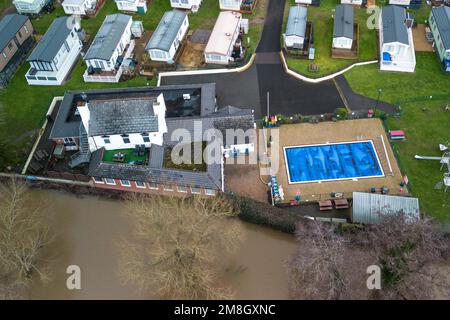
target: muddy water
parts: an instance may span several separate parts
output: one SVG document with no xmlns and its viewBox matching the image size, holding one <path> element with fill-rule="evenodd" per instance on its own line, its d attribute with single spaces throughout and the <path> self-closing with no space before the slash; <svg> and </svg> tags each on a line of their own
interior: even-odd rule
<svg viewBox="0 0 450 320">
<path fill-rule="evenodd" d="M 120 202 L 88 197 L 78 198 L 68 194 L 51 191 L 32 191 L 36 202 L 45 202 L 52 217 L 53 225 L 56 235 L 53 245 L 46 249 L 52 272 L 52 280 L 44 286 L 37 284 L 32 287 L 31 298 L 36 299 L 147 299 L 156 298 L 150 293 L 140 292 L 131 286 L 121 284 L 117 276 L 117 252 L 114 243 L 130 232 L 128 224 L 121 214 L 123 208 Z M 232 256 L 224 258 L 224 269 L 222 277 L 235 290 L 237 299 L 288 299 L 287 279 L 285 269 L 283 265 L 287 257 L 293 252 L 295 245 L 293 237 L 270 229 L 243 223 L 245 239 L 238 252 Z M 67 290 L 66 285 L 66 268 L 70 265 L 78 265 L 81 269 L 81 290 Z"/>
</svg>

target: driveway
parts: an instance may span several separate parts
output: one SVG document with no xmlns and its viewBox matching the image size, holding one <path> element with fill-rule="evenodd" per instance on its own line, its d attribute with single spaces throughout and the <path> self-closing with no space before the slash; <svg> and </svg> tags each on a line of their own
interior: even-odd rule
<svg viewBox="0 0 450 320">
<path fill-rule="evenodd" d="M 256 58 L 252 66 L 243 72 L 235 73 L 200 75 L 170 76 L 162 77 L 161 85 L 181 84 L 216 83 L 218 105 L 222 106 L 231 105 L 243 108 L 253 108 L 257 117 L 267 114 L 267 91 L 270 95 L 270 113 L 289 115 L 299 114 L 306 115 L 315 115 L 323 113 L 332 113 L 337 108 L 343 107 L 344 103 L 333 81 L 325 81 L 318 84 L 311 84 L 290 76 L 286 73 L 281 62 L 280 53 L 281 47 L 280 40 L 285 4 L 285 0 L 269 0 L 267 14 L 260 42 L 256 51 Z M 346 99 L 352 101 L 357 99 Z M 355 106 L 355 110 L 360 108 Z M 349 102 L 351 108 L 353 107 Z"/>
</svg>

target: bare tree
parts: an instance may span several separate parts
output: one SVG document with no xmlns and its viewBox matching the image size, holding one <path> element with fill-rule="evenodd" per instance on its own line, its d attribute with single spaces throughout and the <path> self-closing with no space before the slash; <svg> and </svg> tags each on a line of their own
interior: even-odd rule
<svg viewBox="0 0 450 320">
<path fill-rule="evenodd" d="M 124 239 L 118 244 L 120 251 L 119 276 L 125 282 L 135 284 L 141 289 L 155 292 L 163 298 L 178 299 L 205 299 L 228 298 L 232 296 L 231 290 L 220 285 L 217 280 L 218 268 L 221 264 L 220 258 L 225 252 L 234 250 L 240 242 L 241 234 L 237 219 L 231 219 L 237 215 L 231 203 L 221 196 L 212 198 L 196 197 L 152 197 L 143 195 L 133 194 L 126 200 L 125 211 L 133 226 L 133 239 L 129 240 Z"/>
<path fill-rule="evenodd" d="M 291 292 L 294 298 L 315 299 L 427 299 L 435 297 L 437 289 L 449 296 L 449 284 L 446 274 L 438 266 L 447 265 L 444 256 L 448 249 L 448 241 L 441 232 L 439 227 L 433 220 L 426 218 L 419 220 L 405 219 L 404 214 L 393 214 L 382 218 L 378 224 L 342 229 L 335 229 L 334 225 L 317 222 L 301 223 L 297 227 L 298 250 L 291 258 L 288 265 Z M 365 287 L 367 278 L 367 266 L 377 264 L 382 270 L 382 290 L 369 290 Z"/>
<path fill-rule="evenodd" d="M 347 297 L 348 287 L 348 281 L 343 272 L 345 263 L 344 256 L 346 249 L 344 238 L 337 234 L 333 226 L 329 224 L 318 222 L 298 223 L 296 234 L 299 245 L 297 252 L 291 258 L 288 263 L 288 271 L 291 293 L 294 298 L 313 299 L 338 299 Z"/>
<path fill-rule="evenodd" d="M 6 299 L 19 298 L 23 297 L 28 286 L 36 278 L 44 282 L 49 279 L 46 262 L 42 256 L 42 250 L 51 240 L 50 230 L 47 224 L 41 208 L 31 201 L 27 188 L 24 184 L 12 179 L 9 183 L 0 184 L 0 298 Z"/>
<path fill-rule="evenodd" d="M 377 262 L 383 270 L 383 281 L 384 289 L 379 292 L 380 298 L 399 299 L 425 299 L 433 297 L 436 287 L 448 289 L 448 282 L 436 268 L 438 264 L 445 263 L 444 255 L 448 250 L 448 242 L 437 223 L 430 218 L 414 219 L 401 213 L 386 215 L 380 222 L 366 227 L 364 231 L 356 234 L 353 240 L 357 245 L 361 245 L 373 252 Z"/>
</svg>

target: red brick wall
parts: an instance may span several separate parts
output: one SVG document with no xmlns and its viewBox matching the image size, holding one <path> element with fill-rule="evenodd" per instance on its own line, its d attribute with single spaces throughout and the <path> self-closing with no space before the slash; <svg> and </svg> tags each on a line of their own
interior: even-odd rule
<svg viewBox="0 0 450 320">
<path fill-rule="evenodd" d="M 141 192 L 159 194 L 164 194 L 168 195 L 172 194 L 177 195 L 188 195 L 192 194 L 191 189 L 187 186 L 187 192 L 179 192 L 176 185 L 171 186 L 172 191 L 164 190 L 164 185 L 158 185 L 158 189 L 152 189 L 149 187 L 149 183 L 145 183 L 145 188 L 137 187 L 136 182 L 130 180 L 131 186 L 122 186 L 119 179 L 115 179 L 115 185 L 111 185 L 104 183 L 99 183 L 92 179 L 92 181 L 95 187 L 105 189 L 109 189 L 125 191 Z M 201 192 L 199 195 L 206 195 L 205 190 L 200 188 Z"/>
</svg>

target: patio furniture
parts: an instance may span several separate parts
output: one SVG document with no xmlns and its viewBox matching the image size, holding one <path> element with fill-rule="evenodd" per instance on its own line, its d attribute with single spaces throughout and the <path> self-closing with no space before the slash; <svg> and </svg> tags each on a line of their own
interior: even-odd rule
<svg viewBox="0 0 450 320">
<path fill-rule="evenodd" d="M 319 206 L 319 210 L 322 211 L 332 210 L 333 209 L 332 202 L 331 200 L 320 200 L 322 201 L 318 201 Z"/>
<path fill-rule="evenodd" d="M 338 199 L 334 200 L 334 202 L 335 208 L 339 210 L 340 209 L 345 209 L 349 208 L 349 204 L 347 199 Z"/>
<path fill-rule="evenodd" d="M 145 154 L 145 145 L 141 145 L 140 148 L 139 152 L 139 156 L 144 156 Z"/>
<path fill-rule="evenodd" d="M 124 162 L 125 160 L 125 154 L 121 152 L 120 152 L 113 154 L 113 161 L 118 162 Z"/>
</svg>

